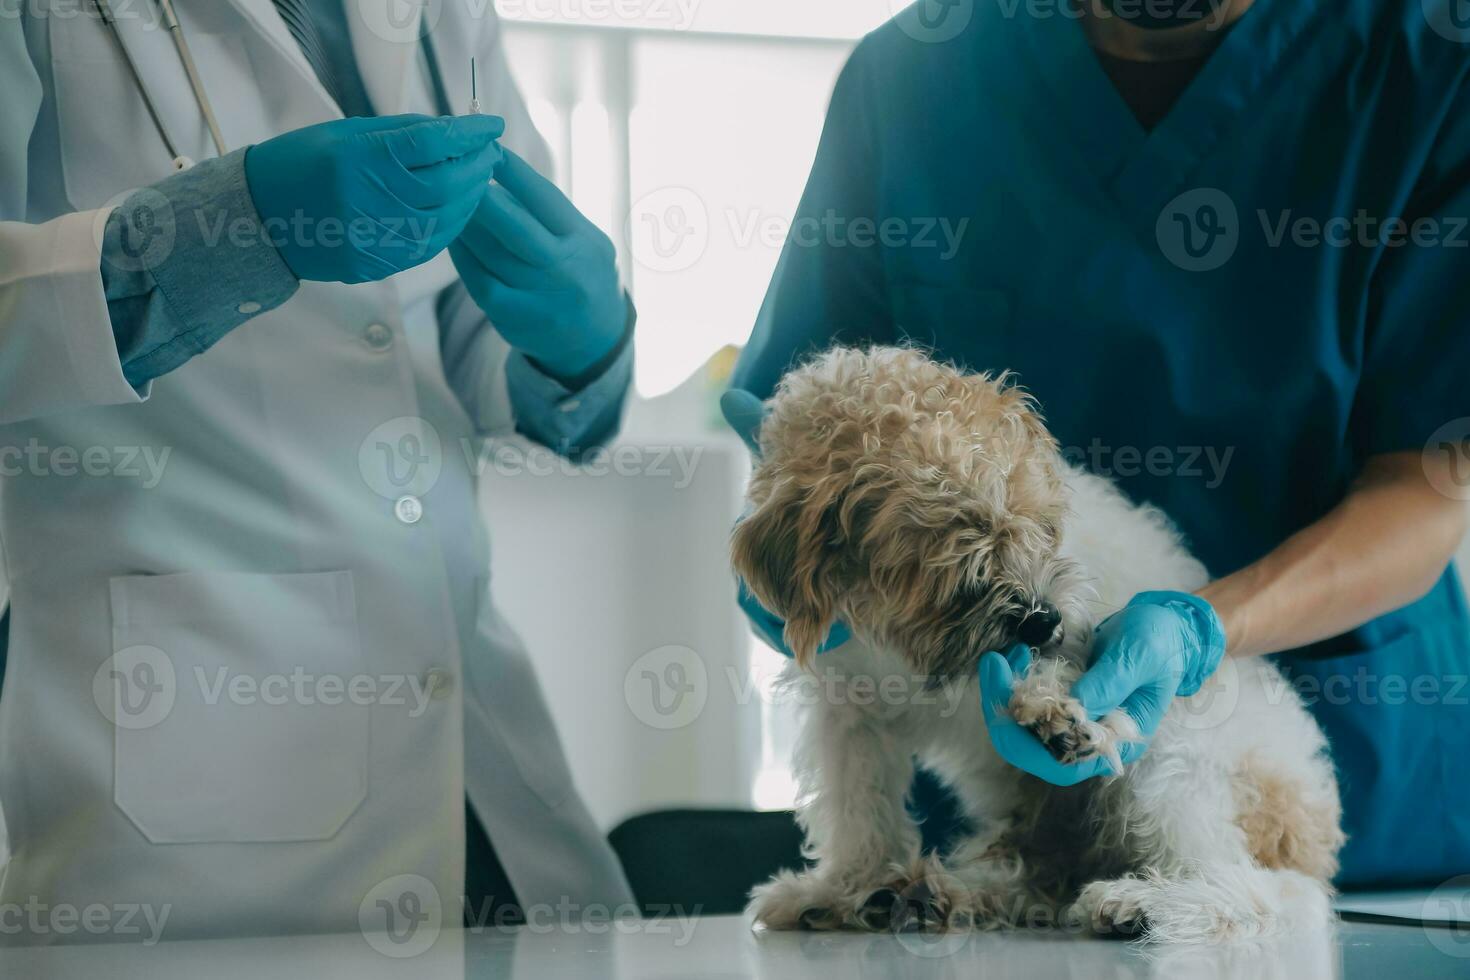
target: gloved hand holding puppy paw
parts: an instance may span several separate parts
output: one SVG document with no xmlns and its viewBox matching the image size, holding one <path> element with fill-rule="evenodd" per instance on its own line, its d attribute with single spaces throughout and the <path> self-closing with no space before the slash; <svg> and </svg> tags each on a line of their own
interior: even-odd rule
<svg viewBox="0 0 1470 980">
<path fill-rule="evenodd" d="M 1094 720 L 1121 708 L 1134 722 L 1144 741 L 1121 745 L 1120 752 L 1124 766 L 1142 756 L 1175 696 L 1192 696 L 1215 671 L 1227 650 L 1223 625 L 1212 606 L 1201 597 L 1179 592 L 1144 592 L 1097 627 L 1091 665 L 1070 691 Z M 1024 675 L 1031 659 L 1023 644 L 1004 656 L 994 652 L 986 654 L 979 667 L 983 711 L 991 739 L 998 753 L 1010 763 L 1055 785 L 1071 785 L 1110 771 L 1108 760 L 1098 757 L 1071 764 L 1058 762 L 1032 732 L 1019 725 L 1005 712 L 1016 678 Z"/>
</svg>

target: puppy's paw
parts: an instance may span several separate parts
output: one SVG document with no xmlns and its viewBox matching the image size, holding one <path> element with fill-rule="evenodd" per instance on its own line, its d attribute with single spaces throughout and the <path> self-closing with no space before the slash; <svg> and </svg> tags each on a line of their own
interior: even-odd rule
<svg viewBox="0 0 1470 980">
<path fill-rule="evenodd" d="M 895 932 L 941 932 L 969 930 L 975 926 L 975 911 L 970 890 L 960 879 L 947 871 L 937 857 L 930 855 L 913 862 L 906 870 L 902 884 L 894 890 L 894 899 L 886 927 Z"/>
<path fill-rule="evenodd" d="M 1080 673 L 1072 663 L 1058 658 L 1033 663 L 1030 670 L 1014 685 L 1008 710 L 1013 720 L 1035 733 L 1057 761 L 1068 764 L 1097 757 L 1105 758 L 1115 773 L 1122 772 L 1120 750 L 1123 744 L 1140 740 L 1140 735 L 1130 716 L 1120 710 L 1111 713 L 1098 721 L 1090 720 L 1082 703 L 1070 695 L 1070 686 Z"/>
<path fill-rule="evenodd" d="M 1087 884 L 1067 912 L 1067 921 L 1105 933 L 1138 936 L 1156 944 L 1200 944 L 1255 939 L 1284 934 L 1303 935 L 1330 927 L 1333 917 L 1327 886 L 1296 872 L 1266 870 L 1250 864 L 1209 865 L 1181 878 L 1145 872 Z"/>
<path fill-rule="evenodd" d="M 875 932 L 943 932 L 972 929 L 975 919 L 969 889 L 957 878 L 946 871 L 938 858 L 931 856 L 914 860 L 907 866 L 892 866 L 885 879 L 873 884 L 838 884 L 809 873 L 801 875 L 784 872 L 752 893 L 752 901 L 748 909 L 758 924 L 772 930 L 853 930 Z"/>
<path fill-rule="evenodd" d="M 747 910 L 756 924 L 775 931 L 806 930 L 828 930 L 842 928 L 843 916 L 839 908 L 839 896 L 837 890 L 828 886 L 812 874 L 783 871 L 768 882 L 753 889 Z"/>
<path fill-rule="evenodd" d="M 1095 881 L 1083 888 L 1076 900 L 1064 913 L 1064 921 L 1069 925 L 1104 935 L 1138 936 L 1147 929 L 1147 908 L 1157 892 L 1157 885 L 1146 878 L 1128 877 L 1122 879 Z"/>
</svg>

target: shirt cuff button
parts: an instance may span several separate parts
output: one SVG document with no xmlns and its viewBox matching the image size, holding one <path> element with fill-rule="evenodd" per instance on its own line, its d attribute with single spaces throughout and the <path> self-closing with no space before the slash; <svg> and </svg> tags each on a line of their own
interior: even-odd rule
<svg viewBox="0 0 1470 980">
<path fill-rule="evenodd" d="M 263 308 L 259 302 L 251 301 L 246 301 L 241 303 L 237 307 L 237 312 L 243 315 L 252 315 L 258 313 Z"/>
</svg>

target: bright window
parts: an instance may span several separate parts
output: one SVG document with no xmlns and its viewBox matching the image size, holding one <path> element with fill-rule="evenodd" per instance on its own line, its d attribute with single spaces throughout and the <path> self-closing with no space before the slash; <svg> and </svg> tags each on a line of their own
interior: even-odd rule
<svg viewBox="0 0 1470 980">
<path fill-rule="evenodd" d="M 624 268 L 640 312 L 637 389 L 645 399 L 673 390 L 723 345 L 742 343 L 750 332 L 812 161 L 833 82 L 855 39 L 882 22 L 904 3 L 895 0 L 497 0 L 514 69 L 539 127 L 554 147 L 558 178 L 581 208 L 620 243 Z"/>
<path fill-rule="evenodd" d="M 724 345 L 744 343 L 755 320 L 813 159 L 832 85 L 855 40 L 906 5 L 906 0 L 497 0 L 514 72 L 536 123 L 552 147 L 558 181 L 583 211 L 619 243 L 620 258 L 639 311 L 636 385 L 643 400 L 673 391 Z M 762 760 L 750 790 L 760 808 L 790 807 L 795 793 L 789 761 L 798 723 L 794 707 L 777 698 L 771 684 L 786 661 L 752 637 L 750 666 L 762 696 Z"/>
<path fill-rule="evenodd" d="M 692 34 L 739 34 L 852 40 L 862 36 L 905 7 L 913 0 L 495 0 L 495 9 L 505 21 L 529 24 L 655 30 Z"/>
</svg>

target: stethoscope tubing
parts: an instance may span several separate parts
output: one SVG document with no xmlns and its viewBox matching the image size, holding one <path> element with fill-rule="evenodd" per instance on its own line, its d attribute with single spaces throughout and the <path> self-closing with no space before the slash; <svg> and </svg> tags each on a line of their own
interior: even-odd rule
<svg viewBox="0 0 1470 980">
<path fill-rule="evenodd" d="M 215 114 L 174 10 L 172 0 L 154 0 L 170 33 L 189 82 L 191 90 L 203 116 L 217 151 L 223 157 L 228 151 Z M 177 170 L 182 170 L 192 166 L 192 161 L 183 155 L 171 137 L 154 101 L 123 38 L 109 0 L 92 0 L 101 19 L 108 28 L 123 58 L 126 67 L 143 99 L 147 111 Z"/>
<path fill-rule="evenodd" d="M 204 118 L 217 152 L 222 156 L 228 152 L 217 118 L 174 9 L 172 0 L 153 0 L 172 38 L 196 102 Z M 109 30 L 157 131 L 173 161 L 176 170 L 188 169 L 194 163 L 187 157 L 183 156 L 170 136 L 153 99 L 122 36 L 109 0 L 92 0 L 100 17 Z M 443 114 L 451 112 L 438 63 L 426 35 L 421 39 L 436 98 Z M 478 111 L 479 99 L 474 98 L 474 111 Z"/>
<path fill-rule="evenodd" d="M 155 0 L 163 14 L 196 99 L 219 155 L 224 156 L 228 151 L 205 87 L 199 74 L 179 21 L 174 11 L 172 0 Z"/>
</svg>

